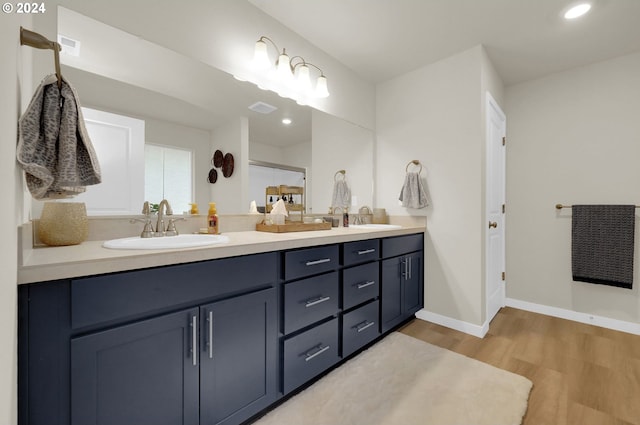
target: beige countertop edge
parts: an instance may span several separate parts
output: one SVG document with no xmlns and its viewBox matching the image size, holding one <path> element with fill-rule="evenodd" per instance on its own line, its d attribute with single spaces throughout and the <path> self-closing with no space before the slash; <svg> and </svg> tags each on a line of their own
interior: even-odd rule
<svg viewBox="0 0 640 425">
<path fill-rule="evenodd" d="M 266 232 L 250 231 L 225 233 L 230 239 L 228 243 L 206 247 L 163 250 L 115 250 L 102 247 L 102 241 L 88 241 L 79 245 L 62 247 L 50 247 L 30 249 L 23 252 L 23 262 L 18 269 L 18 284 L 25 284 L 123 271 L 253 254 L 352 241 L 417 233 L 426 231 L 425 227 L 405 227 L 398 229 L 358 229 L 341 227 L 320 231 L 296 232 L 275 234 Z"/>
</svg>

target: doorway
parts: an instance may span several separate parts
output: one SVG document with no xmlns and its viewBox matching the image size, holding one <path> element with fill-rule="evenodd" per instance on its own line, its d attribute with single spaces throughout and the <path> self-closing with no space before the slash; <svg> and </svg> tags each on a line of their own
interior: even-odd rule
<svg viewBox="0 0 640 425">
<path fill-rule="evenodd" d="M 506 280 L 505 265 L 505 220 L 506 206 L 505 202 L 506 182 L 506 117 L 494 98 L 487 91 L 486 101 L 486 211 L 485 256 L 486 260 L 485 269 L 486 323 L 488 324 L 505 304 L 505 284 Z"/>
</svg>

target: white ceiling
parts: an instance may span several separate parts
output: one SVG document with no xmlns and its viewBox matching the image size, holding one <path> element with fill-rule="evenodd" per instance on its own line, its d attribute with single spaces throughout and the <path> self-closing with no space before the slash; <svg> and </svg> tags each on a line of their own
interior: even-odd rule
<svg viewBox="0 0 640 425">
<path fill-rule="evenodd" d="M 374 83 L 382 82 L 476 46 L 482 43 L 506 86 L 548 74 L 604 60 L 640 50 L 640 0 L 592 0 L 593 6 L 589 14 L 574 21 L 564 21 L 560 13 L 569 5 L 577 2 L 567 0 L 248 0 L 253 4 L 353 70 L 366 80 Z"/>
</svg>

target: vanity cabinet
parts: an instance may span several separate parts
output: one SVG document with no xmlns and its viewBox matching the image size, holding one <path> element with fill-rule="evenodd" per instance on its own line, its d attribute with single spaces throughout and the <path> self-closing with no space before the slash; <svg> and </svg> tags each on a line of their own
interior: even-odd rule
<svg viewBox="0 0 640 425">
<path fill-rule="evenodd" d="M 262 413 L 279 399 L 294 393 L 410 318 L 423 304 L 423 233 L 394 237 L 378 238 L 99 275 L 19 286 L 19 410 L 18 425 L 139 425 L 239 425 Z"/>
<path fill-rule="evenodd" d="M 54 282 L 27 285 L 20 287 L 20 424 L 30 425 L 155 424 L 236 424 L 241 423 L 272 404 L 278 397 L 278 287 L 279 253 L 269 253 Z"/>
<path fill-rule="evenodd" d="M 423 285 L 423 234 L 417 234 L 383 239 L 382 244 L 382 252 L 383 258 L 381 268 L 381 332 L 386 332 L 408 319 L 423 307 L 423 296 L 424 292 Z"/>
</svg>

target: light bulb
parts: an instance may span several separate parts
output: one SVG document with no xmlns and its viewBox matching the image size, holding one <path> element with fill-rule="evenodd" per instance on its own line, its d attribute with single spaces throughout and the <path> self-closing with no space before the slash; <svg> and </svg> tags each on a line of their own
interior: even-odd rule
<svg viewBox="0 0 640 425">
<path fill-rule="evenodd" d="M 311 90 L 311 86 L 310 75 L 309 67 L 304 64 L 297 67 L 297 82 L 299 89 L 303 92 L 307 92 Z"/>
<path fill-rule="evenodd" d="M 588 3 L 582 3 L 572 7 L 564 13 L 564 18 L 568 20 L 574 19 L 579 17 L 585 14 L 591 9 L 591 5 Z"/>
<path fill-rule="evenodd" d="M 315 95 L 321 98 L 325 98 L 329 96 L 329 94 L 327 82 L 327 78 L 323 75 L 322 75 L 317 79 L 316 86 Z"/>
<path fill-rule="evenodd" d="M 268 69 L 271 65 L 268 55 L 267 50 L 267 45 L 264 41 L 258 40 L 255 45 L 253 62 L 253 66 L 258 69 Z"/>
<path fill-rule="evenodd" d="M 289 56 L 284 52 L 279 56 L 277 64 L 277 72 L 280 77 L 285 81 L 291 79 L 292 75 Z"/>
</svg>

